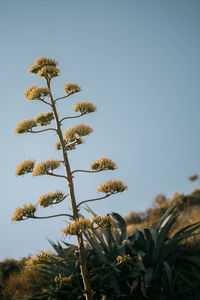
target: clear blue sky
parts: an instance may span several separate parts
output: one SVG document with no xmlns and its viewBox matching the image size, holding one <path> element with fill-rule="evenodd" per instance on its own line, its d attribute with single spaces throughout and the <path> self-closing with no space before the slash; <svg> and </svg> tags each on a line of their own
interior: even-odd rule
<svg viewBox="0 0 200 300">
<path fill-rule="evenodd" d="M 38 221 L 34 220 L 12 223 L 11 218 L 16 208 L 30 202 L 35 203 L 42 194 L 58 189 L 65 190 L 65 186 L 62 180 L 46 177 L 33 178 L 29 175 L 19 178 L 14 175 L 16 166 L 25 159 L 34 158 L 37 162 L 51 158 L 60 158 L 60 153 L 55 151 L 53 145 L 57 139 L 52 133 L 37 135 L 25 135 L 15 136 L 14 129 L 17 123 L 24 119 L 28 119 L 48 110 L 44 104 L 25 100 L 23 94 L 25 89 L 33 85 L 44 85 L 43 80 L 28 73 L 28 69 L 37 57 L 45 56 L 58 60 L 62 75 L 55 79 L 53 86 L 55 95 L 63 95 L 62 86 L 69 81 L 77 83 L 83 88 L 82 92 L 72 97 L 70 101 L 59 102 L 60 115 L 71 115 L 71 107 L 78 101 L 91 101 L 97 106 L 98 112 L 70 122 L 65 122 L 64 130 L 80 122 L 92 126 L 95 132 L 87 137 L 85 144 L 69 154 L 72 169 L 79 168 L 87 169 L 91 161 L 103 157 L 111 158 L 118 166 L 118 171 L 96 174 L 81 174 L 74 179 L 78 201 L 96 196 L 96 187 L 105 180 L 119 178 L 128 185 L 128 191 L 90 206 L 98 215 L 114 211 L 126 216 L 131 210 L 142 211 L 149 207 L 154 197 L 161 192 L 170 198 L 175 191 L 189 193 L 195 188 L 195 184 L 188 182 L 188 176 L 196 172 L 200 172 L 200 144 L 199 140 L 200 122 L 199 76 L 200 64 L 199 56 L 200 50 L 200 2 L 196 0 L 150 0 L 108 0 L 38 1 L 8 0 L 0 2 L 1 60 L 0 80 L 1 84 L 1 163 L 0 260 L 9 257 L 21 257 L 50 247 L 47 238 L 54 240 L 62 238 L 60 231 L 65 225 L 64 218 Z M 69 212 L 69 202 L 51 209 L 43 209 L 38 212 L 39 216 L 62 212 Z"/>
</svg>

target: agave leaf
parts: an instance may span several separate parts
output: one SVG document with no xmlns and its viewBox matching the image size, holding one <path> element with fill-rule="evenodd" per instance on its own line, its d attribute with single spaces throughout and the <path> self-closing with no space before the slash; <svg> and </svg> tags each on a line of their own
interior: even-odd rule
<svg viewBox="0 0 200 300">
<path fill-rule="evenodd" d="M 172 213 L 174 210 L 176 206 L 177 205 L 174 205 L 169 208 L 161 219 L 161 220 L 158 225 L 157 228 L 158 234 L 162 229 L 162 228 L 168 220 L 168 218 Z"/>
<path fill-rule="evenodd" d="M 146 252 L 148 256 L 151 256 L 155 245 L 153 238 L 152 233 L 150 230 L 150 228 L 146 228 L 144 229 L 146 244 Z"/>
<path fill-rule="evenodd" d="M 180 230 L 175 233 L 173 237 L 174 238 L 175 238 L 186 232 L 186 230 L 191 228 L 199 224 L 200 224 L 200 222 L 195 222 L 197 223 L 190 224 L 184 227 Z"/>
<path fill-rule="evenodd" d="M 192 225 L 188 228 L 192 228 L 188 230 L 184 233 L 182 233 L 178 236 L 177 234 L 175 239 L 174 236 L 168 243 L 167 245 L 169 249 L 170 248 L 171 248 L 175 246 L 182 240 L 186 239 L 186 238 L 194 236 L 200 234 L 200 232 L 198 233 L 192 233 L 196 230 L 200 228 L 200 221 L 199 224 L 198 224 L 193 227 L 194 224 L 190 224 Z"/>
<path fill-rule="evenodd" d="M 165 272 L 168 280 L 168 286 L 171 296 L 173 296 L 174 292 L 173 293 L 173 288 L 172 275 L 172 271 L 170 266 L 165 260 L 163 263 Z"/>
<path fill-rule="evenodd" d="M 183 260 L 186 261 L 188 261 L 198 266 L 199 268 L 200 266 L 200 257 L 196 256 L 183 256 Z"/>
<path fill-rule="evenodd" d="M 114 237 L 116 241 L 116 242 L 121 243 L 122 243 L 124 239 L 125 241 L 126 235 L 126 225 L 125 221 L 120 215 L 116 213 L 112 213 L 111 215 L 113 219 L 114 223 L 115 227 L 114 225 L 114 231 L 115 229 L 117 230 L 113 232 L 115 233 Z M 120 235 L 119 233 L 120 231 Z"/>
<path fill-rule="evenodd" d="M 88 242 L 91 247 L 96 253 L 98 255 L 98 259 L 100 260 L 102 264 L 106 263 L 106 258 L 104 254 L 104 252 L 102 248 L 100 243 L 97 240 L 94 234 L 88 230 L 83 232 L 85 233 L 84 234 Z"/>
</svg>

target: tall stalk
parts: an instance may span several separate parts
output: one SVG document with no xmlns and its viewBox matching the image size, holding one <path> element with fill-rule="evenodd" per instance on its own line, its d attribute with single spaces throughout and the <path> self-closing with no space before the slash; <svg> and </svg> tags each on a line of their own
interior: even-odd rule
<svg viewBox="0 0 200 300">
<path fill-rule="evenodd" d="M 53 112 L 55 117 L 57 134 L 59 138 L 62 150 L 63 160 L 64 158 L 64 164 L 66 172 L 68 183 L 69 194 L 71 203 L 72 213 L 73 219 L 75 220 L 79 219 L 79 216 L 76 201 L 75 195 L 74 188 L 73 178 L 69 162 L 67 152 L 65 149 L 65 143 L 63 138 L 63 134 L 61 128 L 61 123 L 58 116 L 56 105 L 51 92 L 50 81 L 47 80 L 47 87 L 49 88 L 50 92 L 50 98 Z M 86 300 L 92 300 L 93 296 L 89 278 L 86 260 L 86 256 L 83 238 L 82 233 L 80 233 L 77 237 L 79 254 L 80 258 L 80 268 L 84 286 Z"/>
<path fill-rule="evenodd" d="M 89 229 L 95 230 L 100 227 L 112 229 L 112 219 L 108 216 L 98 216 L 91 221 L 85 218 L 79 217 L 79 210 L 82 205 L 88 202 L 100 200 L 104 199 L 114 194 L 124 191 L 127 187 L 119 180 L 112 180 L 99 185 L 97 191 L 106 194 L 98 198 L 83 200 L 77 204 L 76 200 L 73 179 L 75 173 L 83 172 L 94 173 L 109 170 L 115 170 L 117 165 L 109 159 L 105 158 L 99 159 L 91 163 L 90 170 L 82 170 L 80 169 L 71 171 L 70 164 L 68 158 L 68 151 L 75 149 L 78 145 L 83 143 L 83 137 L 89 134 L 93 131 L 90 127 L 82 124 L 74 126 L 65 131 L 64 136 L 61 128 L 62 122 L 67 119 L 78 118 L 86 114 L 96 111 L 96 107 L 92 103 L 86 102 L 77 103 L 73 110 L 80 113 L 80 115 L 59 119 L 56 105 L 57 101 L 64 99 L 81 90 L 77 84 L 69 83 L 63 87 L 67 95 L 54 99 L 52 95 L 50 83 L 51 79 L 59 75 L 59 70 L 55 61 L 45 57 L 41 57 L 36 60 L 34 65 L 30 68 L 30 72 L 38 75 L 46 80 L 47 87 L 43 87 L 33 86 L 27 89 L 24 94 L 28 100 L 37 100 L 51 107 L 51 111 L 39 115 L 32 119 L 23 121 L 16 125 L 15 134 L 30 133 L 40 133 L 48 131 L 56 132 L 59 139 L 57 146 L 57 150 L 62 150 L 63 161 L 53 159 L 41 162 L 35 166 L 35 160 L 32 159 L 26 160 L 17 166 L 16 171 L 17 176 L 31 173 L 35 176 L 47 175 L 67 179 L 69 193 L 65 195 L 62 191 L 51 192 L 43 195 L 38 199 L 38 205 L 23 205 L 23 207 L 18 207 L 15 212 L 12 219 L 14 221 L 21 221 L 29 218 L 38 219 L 45 219 L 63 216 L 68 217 L 74 222 L 61 231 L 66 235 L 76 235 L 78 243 L 80 269 L 83 282 L 85 298 L 88 300 L 93 300 L 93 292 L 90 283 L 86 260 L 86 253 L 83 238 L 83 231 Z M 59 214 L 48 216 L 36 216 L 35 214 L 38 207 L 48 207 L 63 201 L 69 196 L 71 204 L 72 214 Z M 66 175 L 56 174 L 53 171 L 59 167 L 63 163 Z M 38 130 L 34 127 L 41 126 L 49 126 L 52 120 L 55 120 L 56 128 L 52 127 Z"/>
</svg>

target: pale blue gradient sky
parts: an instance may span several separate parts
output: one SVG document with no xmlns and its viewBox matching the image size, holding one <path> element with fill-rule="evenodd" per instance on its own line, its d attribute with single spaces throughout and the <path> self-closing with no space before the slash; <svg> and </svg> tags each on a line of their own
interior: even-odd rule
<svg viewBox="0 0 200 300">
<path fill-rule="evenodd" d="M 200 123 L 199 78 L 200 62 L 199 58 L 200 48 L 199 32 L 200 28 L 200 2 L 196 0 L 171 0 L 165 1 L 157 0 L 128 0 L 124 1 L 112 0 L 57 1 L 47 0 L 21 1 L 8 0 L 0 2 L 1 70 L 0 74 L 1 90 L 1 165 L 0 260 L 9 257 L 21 257 L 50 247 L 46 237 L 53 240 L 61 238 L 60 229 L 65 226 L 64 218 L 40 221 L 32 220 L 16 223 L 10 221 L 15 208 L 25 203 L 36 202 L 41 194 L 58 189 L 65 190 L 64 181 L 47 177 L 32 178 L 31 174 L 18 179 L 14 174 L 16 166 L 25 159 L 34 158 L 37 162 L 54 157 L 59 158 L 60 153 L 55 151 L 53 146 L 57 138 L 51 134 L 14 136 L 14 129 L 17 123 L 24 119 L 28 119 L 49 109 L 40 103 L 26 101 L 23 96 L 24 90 L 31 85 L 44 85 L 42 79 L 27 73 L 28 69 L 37 57 L 46 56 L 57 59 L 62 75 L 54 80 L 53 86 L 55 95 L 63 95 L 62 86 L 68 82 L 77 82 L 84 90 L 79 94 L 72 96 L 71 101 L 60 102 L 58 108 L 61 115 L 71 114 L 71 107 L 78 101 L 91 101 L 97 106 L 98 112 L 70 122 L 65 122 L 64 129 L 80 123 L 84 123 L 93 127 L 94 133 L 87 137 L 85 144 L 69 154 L 72 167 L 86 169 L 90 162 L 101 157 L 109 157 L 118 164 L 118 171 L 98 174 L 81 174 L 75 178 L 75 185 L 78 201 L 96 196 L 96 186 L 108 179 L 119 178 L 128 185 L 128 191 L 90 206 L 99 214 L 115 211 L 125 216 L 130 210 L 141 211 L 149 207 L 154 197 L 159 193 L 171 197 L 175 191 L 189 193 L 196 186 L 188 181 L 188 176 L 200 170 L 200 150 L 199 133 Z M 66 203 L 55 208 L 39 211 L 40 216 L 65 211 Z M 67 212 L 69 212 L 69 203 L 67 203 Z"/>
</svg>

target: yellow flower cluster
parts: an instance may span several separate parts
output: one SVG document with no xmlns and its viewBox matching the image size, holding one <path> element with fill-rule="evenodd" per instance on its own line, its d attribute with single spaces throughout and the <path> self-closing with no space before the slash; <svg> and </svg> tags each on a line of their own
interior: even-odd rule
<svg viewBox="0 0 200 300">
<path fill-rule="evenodd" d="M 96 229 L 93 224 L 97 224 L 99 228 L 100 227 L 102 228 L 111 230 L 113 227 L 113 222 L 110 216 L 96 216 L 90 221 L 89 219 L 81 217 L 80 219 L 75 220 L 73 224 L 70 224 L 64 229 L 61 231 L 66 235 L 76 235 L 80 234 L 83 230 L 92 229 Z"/>
<path fill-rule="evenodd" d="M 72 224 L 70 224 L 64 229 L 61 231 L 66 235 L 76 235 L 80 234 L 83 230 L 90 229 L 94 228 L 93 227 L 93 221 L 92 223 L 89 219 L 81 217 L 80 219 L 74 220 L 74 223 Z"/>
<path fill-rule="evenodd" d="M 49 125 L 54 118 L 54 115 L 52 111 L 50 111 L 48 112 L 39 114 L 39 115 L 35 117 L 35 119 L 36 123 L 40 125 L 41 126 L 45 126 Z"/>
<path fill-rule="evenodd" d="M 91 103 L 89 102 L 79 102 L 81 103 L 77 103 L 73 108 L 73 111 L 80 112 L 83 114 L 94 112 L 96 111 L 96 107 Z"/>
<path fill-rule="evenodd" d="M 68 83 L 66 84 L 65 84 L 63 88 L 67 95 L 70 95 L 81 91 L 81 89 L 79 85 L 78 84 Z"/>
<path fill-rule="evenodd" d="M 113 226 L 113 222 L 110 216 L 95 216 L 94 218 L 93 216 L 92 222 L 97 224 L 98 226 L 102 228 L 111 230 L 112 229 L 114 225 Z"/>
<path fill-rule="evenodd" d="M 120 256 L 116 257 L 117 263 L 118 264 L 119 264 L 130 261 L 131 259 L 130 255 L 123 255 L 125 256 Z"/>
<path fill-rule="evenodd" d="M 51 262 L 51 258 L 53 257 L 53 253 L 52 253 L 49 251 L 43 251 L 40 253 L 36 254 L 36 256 L 30 259 L 28 263 L 32 267 L 36 266 L 40 264 L 49 264 L 47 263 Z"/>
<path fill-rule="evenodd" d="M 65 131 L 64 135 L 64 139 L 68 141 L 66 142 L 72 142 L 79 139 L 83 136 L 85 136 L 91 133 L 93 130 L 92 128 L 88 126 L 83 124 L 78 124 L 80 125 L 77 125 L 73 127 L 72 127 Z"/>
<path fill-rule="evenodd" d="M 65 150 L 68 151 L 75 149 L 77 145 L 82 144 L 84 141 L 81 136 L 85 136 L 91 133 L 93 130 L 92 128 L 88 126 L 83 124 L 79 124 L 65 131 L 63 138 L 65 142 Z M 61 146 L 60 141 L 57 141 L 56 145 L 55 143 L 55 147 L 57 150 L 61 150 Z M 72 143 L 74 144 L 69 144 Z"/>
<path fill-rule="evenodd" d="M 26 160 L 22 162 L 16 167 L 16 171 L 15 175 L 20 176 L 25 174 L 28 173 L 32 172 L 34 167 L 35 161 L 36 160 L 30 159 L 28 160 Z"/>
<path fill-rule="evenodd" d="M 199 178 L 198 174 L 194 174 L 189 177 L 190 182 L 191 180 L 192 182 L 198 180 L 196 179 L 200 179 Z"/>
<path fill-rule="evenodd" d="M 15 129 L 15 134 L 20 134 L 28 132 L 31 132 L 33 127 L 36 127 L 37 125 L 36 121 L 34 119 L 30 119 L 28 120 L 24 120 L 17 124 L 16 128 Z"/>
<path fill-rule="evenodd" d="M 90 164 L 90 168 L 93 170 L 99 171 L 108 170 L 115 170 L 117 168 L 115 163 L 111 160 L 107 158 L 102 158 L 100 159 L 95 161 Z"/>
<path fill-rule="evenodd" d="M 24 94 L 25 98 L 27 98 L 29 100 L 41 99 L 42 97 L 49 96 L 50 92 L 49 88 L 45 87 L 34 86 L 30 87 L 26 90 L 25 90 Z"/>
<path fill-rule="evenodd" d="M 41 207 L 47 207 L 51 205 L 60 203 L 62 200 L 63 202 L 63 200 L 65 196 L 63 192 L 58 190 L 55 192 L 53 192 L 47 193 L 43 195 L 39 198 L 38 202 Z"/>
<path fill-rule="evenodd" d="M 63 287 L 61 286 L 66 285 L 70 287 L 71 287 L 74 280 L 74 276 L 72 275 L 71 275 L 67 277 L 62 277 L 62 275 L 60 274 L 56 276 L 55 276 L 54 280 L 57 285 L 58 283 L 59 287 Z"/>
<path fill-rule="evenodd" d="M 37 59 L 36 59 L 35 63 L 29 70 L 30 73 L 38 74 L 38 75 L 47 79 L 50 79 L 59 75 L 60 70 L 55 66 L 57 66 L 57 62 L 55 60 L 47 58 L 48 57 L 42 57 Z"/>
<path fill-rule="evenodd" d="M 61 162 L 58 160 L 50 159 L 52 160 L 49 160 L 41 162 L 38 165 L 37 164 L 33 170 L 33 176 L 38 176 L 48 174 L 49 171 L 52 171 L 60 166 Z"/>
<path fill-rule="evenodd" d="M 100 187 L 97 190 L 97 192 L 100 192 L 108 194 L 112 194 L 122 192 L 127 189 L 127 187 L 122 181 L 118 180 L 112 180 L 108 181 L 98 186 Z"/>
<path fill-rule="evenodd" d="M 12 221 L 19 221 L 24 220 L 31 217 L 34 217 L 34 214 L 36 210 L 36 207 L 35 206 L 31 204 L 27 205 L 25 205 L 27 204 L 23 205 L 23 207 L 19 207 L 16 209 L 12 218 Z"/>
</svg>

